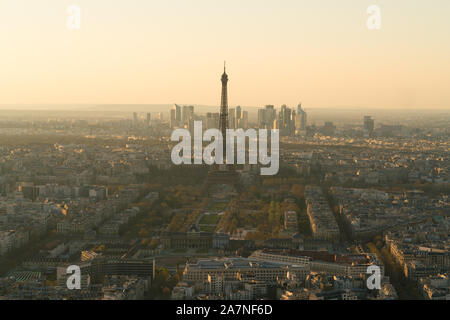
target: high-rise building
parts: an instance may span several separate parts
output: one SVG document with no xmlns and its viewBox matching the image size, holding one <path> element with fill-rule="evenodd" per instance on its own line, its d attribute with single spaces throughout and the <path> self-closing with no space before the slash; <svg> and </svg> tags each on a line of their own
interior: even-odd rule
<svg viewBox="0 0 450 320">
<path fill-rule="evenodd" d="M 138 123 L 138 116 L 136 112 L 133 112 L 133 126 L 136 127 L 137 127 Z"/>
<path fill-rule="evenodd" d="M 266 129 L 271 129 L 272 127 L 273 122 L 276 118 L 276 111 L 273 105 L 266 105 L 265 107 L 265 111 L 266 123 L 268 124 L 268 128 Z"/>
<path fill-rule="evenodd" d="M 258 128 L 265 128 L 266 119 L 265 113 L 266 115 L 265 109 L 258 109 Z"/>
<path fill-rule="evenodd" d="M 170 127 L 173 128 L 177 126 L 176 115 L 176 109 L 171 109 L 170 112 Z"/>
<path fill-rule="evenodd" d="M 240 106 L 236 106 L 234 114 L 234 124 L 235 124 L 234 128 L 242 128 L 242 110 Z"/>
<path fill-rule="evenodd" d="M 173 126 L 180 127 L 184 127 L 184 124 L 182 120 L 182 115 L 181 106 L 180 106 L 175 103 L 172 109 L 174 113 L 173 118 L 173 120 L 171 117 L 171 123 Z M 183 115 L 186 113 L 187 116 L 189 113 L 189 107 L 188 109 L 185 105 L 183 108 Z"/>
<path fill-rule="evenodd" d="M 295 126 L 297 131 L 302 131 L 306 130 L 307 122 L 307 114 L 302 108 L 301 102 L 297 108 L 297 110 L 295 118 Z"/>
<path fill-rule="evenodd" d="M 241 112 L 242 110 L 240 106 L 237 106 L 235 109 L 235 117 L 236 119 L 240 119 L 241 117 Z"/>
<path fill-rule="evenodd" d="M 213 119 L 212 114 L 213 113 L 210 112 L 206 113 L 206 129 L 210 129 L 213 128 Z"/>
<path fill-rule="evenodd" d="M 246 130 L 247 128 L 248 130 L 248 111 L 243 111 L 242 116 L 242 128 Z"/>
<path fill-rule="evenodd" d="M 191 122 L 193 121 L 194 115 L 194 106 L 187 106 L 185 105 L 182 107 L 181 120 L 180 126 L 184 127 L 185 126 L 189 127 Z"/>
<path fill-rule="evenodd" d="M 151 115 L 150 113 L 147 113 L 146 118 L 146 123 L 147 127 L 150 127 Z"/>
<path fill-rule="evenodd" d="M 182 115 L 181 122 L 181 126 L 184 126 L 188 120 L 189 115 L 188 106 L 184 105 L 182 108 Z"/>
<path fill-rule="evenodd" d="M 374 127 L 374 121 L 371 116 L 364 116 L 364 122 L 363 126 L 364 136 L 366 137 L 370 137 L 373 135 Z"/>
<path fill-rule="evenodd" d="M 258 112 L 258 127 L 262 129 L 272 129 L 273 127 L 274 120 L 276 120 L 276 112 L 273 105 L 267 105 L 266 104 L 265 109 L 259 109 Z"/>
<path fill-rule="evenodd" d="M 206 115 L 206 129 L 217 128 L 215 129 L 219 128 L 219 113 L 214 113 L 208 112 Z"/>
<path fill-rule="evenodd" d="M 177 125 L 180 125 L 182 119 L 181 116 L 181 107 L 178 105 L 176 103 L 174 107 L 175 111 L 175 118 L 177 122 Z"/>
<path fill-rule="evenodd" d="M 284 128 L 287 126 L 288 116 L 289 111 L 290 111 L 284 103 L 281 107 L 281 110 L 279 114 L 280 125 Z"/>
<path fill-rule="evenodd" d="M 233 108 L 229 108 L 228 111 L 228 116 L 229 114 L 228 121 L 228 128 L 233 129 L 237 128 L 236 127 L 235 114 L 235 109 Z"/>
<path fill-rule="evenodd" d="M 325 122 L 323 127 L 321 129 L 322 134 L 326 136 L 333 136 L 335 132 L 336 128 L 336 127 L 333 123 L 333 122 L 328 121 L 326 122 Z"/>
<path fill-rule="evenodd" d="M 292 110 L 285 105 L 282 105 L 279 113 L 277 119 L 279 123 L 278 124 L 280 130 L 280 134 L 285 136 L 294 134 L 295 128 L 295 123 Z"/>
</svg>

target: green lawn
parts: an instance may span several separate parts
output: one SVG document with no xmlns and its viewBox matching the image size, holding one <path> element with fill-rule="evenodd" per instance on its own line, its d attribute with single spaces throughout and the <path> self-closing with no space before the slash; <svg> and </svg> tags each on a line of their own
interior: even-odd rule
<svg viewBox="0 0 450 320">
<path fill-rule="evenodd" d="M 221 217 L 220 215 L 216 214 L 211 214 L 207 215 L 203 215 L 200 221 L 199 222 L 200 225 L 214 225 L 218 223 Z"/>
<path fill-rule="evenodd" d="M 215 202 L 209 206 L 209 210 L 216 211 L 224 211 L 226 208 L 228 203 L 226 202 Z"/>
</svg>

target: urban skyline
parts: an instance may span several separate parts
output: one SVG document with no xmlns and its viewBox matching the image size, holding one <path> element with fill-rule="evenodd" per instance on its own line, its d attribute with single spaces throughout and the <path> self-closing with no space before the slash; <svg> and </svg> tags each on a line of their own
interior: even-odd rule
<svg viewBox="0 0 450 320">
<path fill-rule="evenodd" d="M 448 151 L 449 117 L 435 120 L 433 113 L 419 120 L 403 118 L 400 124 L 383 124 L 370 115 L 361 116 L 357 122 L 338 121 L 329 114 L 321 127 L 309 122 L 309 116 L 301 104 L 296 107 L 266 105 L 258 110 L 256 121 L 249 121 L 245 108 L 228 106 L 228 75 L 225 69 L 221 77 L 221 106 L 214 113 L 196 114 L 193 105 L 174 105 L 167 120 L 161 112 L 156 115 L 129 110 L 127 115 L 109 119 L 105 112 L 90 120 L 82 119 L 83 112 L 72 118 L 53 116 L 29 120 L 17 114 L 0 120 L 0 229 L 0 300 L 44 300 L 48 299 L 105 300 L 163 299 L 180 300 L 380 300 L 413 299 L 440 300 L 449 298 L 448 201 L 449 171 Z M 173 161 L 174 133 L 181 128 L 191 144 L 190 131 L 195 133 L 197 120 L 205 121 L 205 129 L 252 129 L 245 132 L 271 131 L 270 168 L 264 160 L 245 162 L 246 135 L 236 153 L 244 153 L 243 162 L 228 161 L 208 166 L 203 153 L 208 147 L 194 140 L 194 157 L 181 149 L 186 162 Z M 261 171 L 270 169 L 268 176 Z"/>
</svg>

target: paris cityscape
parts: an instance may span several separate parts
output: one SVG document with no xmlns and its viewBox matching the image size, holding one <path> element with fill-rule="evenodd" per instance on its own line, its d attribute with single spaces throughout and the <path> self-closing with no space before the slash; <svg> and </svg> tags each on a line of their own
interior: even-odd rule
<svg viewBox="0 0 450 320">
<path fill-rule="evenodd" d="M 16 77 L 0 83 L 12 83 L 0 100 L 0 300 L 174 300 L 188 303 L 194 301 L 267 300 L 450 300 L 450 99 L 437 85 L 422 95 L 407 92 L 396 107 L 379 107 L 380 99 L 361 107 L 353 107 L 353 95 L 342 93 L 337 104 L 314 102 L 334 95 L 332 88 L 319 93 L 307 86 L 303 95 L 300 83 L 292 96 L 277 87 L 256 89 L 257 103 L 250 103 L 241 86 L 252 81 L 243 64 L 214 53 L 215 62 L 208 61 L 198 77 L 186 69 L 164 98 L 175 97 L 179 83 L 186 87 L 178 100 L 160 104 L 119 101 L 90 103 L 64 96 L 68 103 L 47 103 L 39 98 L 54 86 L 37 87 L 19 98 L 15 91 Z M 255 83 L 262 84 L 258 78 L 271 78 L 272 74 L 263 65 L 255 66 Z M 414 102 L 429 94 L 443 103 L 426 107 Z M 204 94 L 206 103 L 182 103 L 191 92 Z M 341 88 L 346 79 L 345 71 L 337 83 L 332 75 L 324 86 Z M 121 91 L 111 79 L 106 90 L 115 96 Z M 56 87 L 59 78 L 41 78 Z M 238 147 L 234 147 L 230 132 L 237 133 Z M 102 92 L 103 88 L 88 89 L 90 95 Z M 371 97 L 377 97 L 385 88 L 381 85 Z M 219 153 L 223 161 L 207 162 Z M 365 85 L 365 78 L 354 82 L 354 86 Z M 358 78 L 351 70 L 348 81 Z M 185 133 L 182 141 L 176 132 Z"/>
<path fill-rule="evenodd" d="M 29 115 L 30 119 L 23 119 L 12 112 L 2 112 L 1 183 L 1 292 L 2 299 L 277 299 L 447 299 L 449 258 L 449 141 L 450 115 L 448 111 L 417 115 L 400 113 L 398 118 L 377 118 L 350 110 L 331 116 L 318 113 L 311 115 L 301 103 L 295 107 L 266 105 L 253 111 L 227 106 L 227 84 L 225 80 L 222 89 L 222 107 L 215 112 L 200 113 L 201 107 L 176 104 L 164 112 L 119 112 L 113 116 L 105 112 L 86 110 L 77 114 L 56 117 L 47 112 Z M 171 160 L 171 133 L 174 128 L 191 128 L 195 120 L 204 122 L 205 129 L 222 127 L 241 129 L 278 129 L 280 134 L 280 170 L 275 176 L 260 176 L 257 164 L 225 165 L 221 168 L 207 165 L 174 165 Z M 67 267 L 77 265 L 81 270 L 80 289 L 69 289 Z M 380 268 L 379 288 L 367 287 L 367 268 L 373 265 Z"/>
</svg>

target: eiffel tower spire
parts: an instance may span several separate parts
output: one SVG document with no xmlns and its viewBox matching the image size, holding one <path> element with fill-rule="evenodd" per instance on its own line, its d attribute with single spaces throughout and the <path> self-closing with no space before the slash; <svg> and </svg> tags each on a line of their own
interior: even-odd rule
<svg viewBox="0 0 450 320">
<path fill-rule="evenodd" d="M 223 73 L 221 78 L 222 86 L 221 101 L 220 114 L 220 121 L 219 128 L 221 131 L 223 139 L 223 153 L 224 161 L 225 163 L 226 157 L 226 131 L 228 127 L 228 105 L 227 88 L 228 76 L 226 73 L 226 66 L 224 61 L 224 73 Z"/>
<path fill-rule="evenodd" d="M 208 174 L 203 187 L 206 193 L 210 196 L 211 188 L 212 186 L 225 185 L 231 186 L 234 192 L 238 193 L 240 189 L 239 175 L 234 166 L 233 163 L 227 164 L 226 161 L 226 131 L 228 127 L 228 103 L 227 90 L 228 76 L 226 72 L 226 66 L 224 62 L 224 71 L 221 77 L 222 86 L 221 103 L 220 110 L 219 129 L 221 130 L 223 141 L 223 154 L 224 166 L 220 167 L 217 164 L 212 167 Z"/>
</svg>

